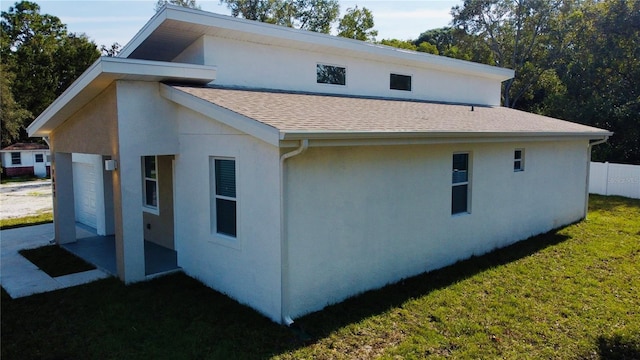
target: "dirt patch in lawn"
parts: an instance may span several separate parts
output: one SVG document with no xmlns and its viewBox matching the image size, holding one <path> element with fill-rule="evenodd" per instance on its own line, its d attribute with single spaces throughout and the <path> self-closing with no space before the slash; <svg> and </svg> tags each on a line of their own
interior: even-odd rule
<svg viewBox="0 0 640 360">
<path fill-rule="evenodd" d="M 28 249 L 19 251 L 20 254 L 50 276 L 55 277 L 77 273 L 95 269 L 95 267 L 67 251 L 56 245 L 50 245 L 34 249 Z"/>
</svg>

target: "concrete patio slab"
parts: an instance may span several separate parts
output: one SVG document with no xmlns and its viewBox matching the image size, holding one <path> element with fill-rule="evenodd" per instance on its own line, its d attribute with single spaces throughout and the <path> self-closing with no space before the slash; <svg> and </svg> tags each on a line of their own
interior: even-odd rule
<svg viewBox="0 0 640 360">
<path fill-rule="evenodd" d="M 17 298 L 83 284 L 111 276 L 105 272 L 99 269 L 53 278 L 49 276 L 28 260 L 19 254 L 19 250 L 34 248 L 51 244 L 53 237 L 53 224 L 38 225 L 0 231 L 0 284 L 12 298 Z"/>
</svg>

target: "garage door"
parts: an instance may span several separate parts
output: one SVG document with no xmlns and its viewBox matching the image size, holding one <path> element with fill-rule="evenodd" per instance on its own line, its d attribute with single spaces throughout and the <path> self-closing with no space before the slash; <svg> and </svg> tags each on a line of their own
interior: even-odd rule
<svg viewBox="0 0 640 360">
<path fill-rule="evenodd" d="M 94 166 L 90 164 L 73 162 L 73 175 L 74 195 L 75 211 L 76 221 L 91 227 L 95 229 L 97 225 L 96 222 L 96 183 Z"/>
</svg>

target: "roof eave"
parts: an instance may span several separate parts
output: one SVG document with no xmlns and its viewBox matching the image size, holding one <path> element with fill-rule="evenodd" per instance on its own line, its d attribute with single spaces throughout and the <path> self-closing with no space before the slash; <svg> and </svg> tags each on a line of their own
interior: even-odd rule
<svg viewBox="0 0 640 360">
<path fill-rule="evenodd" d="M 206 84 L 216 79 L 216 68 L 212 66 L 194 65 L 109 57 L 102 57 L 97 60 L 27 127 L 29 136 L 47 136 L 50 132 L 103 91 L 114 81 L 124 79 L 142 81 L 178 81 L 199 84 Z"/>
<path fill-rule="evenodd" d="M 514 141 L 535 140 L 565 140 L 574 139 L 605 140 L 614 133 L 606 131 L 595 132 L 484 132 L 480 131 L 472 132 L 453 132 L 431 131 L 416 132 L 410 131 L 404 132 L 362 131 L 290 131 L 280 130 L 280 138 L 281 142 L 303 140 L 315 140 L 317 145 L 332 141 L 362 143 L 373 141 L 400 143 L 433 142 L 444 143 L 453 142 L 457 143 L 464 142 Z"/>
<path fill-rule="evenodd" d="M 172 20 L 212 27 L 220 27 L 250 34 L 252 39 L 263 38 L 285 39 L 290 46 L 300 42 L 328 48 L 333 48 L 342 53 L 348 52 L 369 58 L 374 57 L 387 60 L 413 63 L 439 70 L 449 71 L 493 79 L 501 82 L 513 78 L 515 74 L 514 70 L 441 56 L 402 49 L 319 33 L 238 18 L 171 5 L 165 5 L 132 39 L 119 53 L 118 57 L 129 57 L 167 20 Z M 184 43 L 185 49 L 191 43 Z M 203 31 L 200 36 L 207 34 Z"/>
</svg>

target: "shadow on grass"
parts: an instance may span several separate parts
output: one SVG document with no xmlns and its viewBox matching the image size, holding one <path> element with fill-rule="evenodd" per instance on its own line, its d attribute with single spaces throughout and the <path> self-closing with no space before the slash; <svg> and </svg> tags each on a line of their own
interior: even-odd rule
<svg viewBox="0 0 640 360">
<path fill-rule="evenodd" d="M 431 292 L 451 285 L 491 268 L 506 264 L 531 255 L 547 247 L 566 241 L 569 237 L 558 233 L 559 229 L 539 235 L 493 251 L 481 256 L 475 256 L 446 267 L 400 281 L 377 290 L 368 291 L 358 296 L 296 320 L 293 327 L 298 330 L 303 338 L 311 341 L 325 337 L 335 330 L 349 324 L 358 322 L 368 317 L 379 314 L 391 308 L 398 307 L 410 299 L 427 295 Z"/>
<path fill-rule="evenodd" d="M 182 274 L 176 274 L 137 284 L 126 286 L 114 277 L 85 285 L 13 300 L 3 290 L 1 305 L 2 309 L 1 330 L 3 335 L 2 358 L 43 359 L 81 358 L 86 359 L 123 358 L 200 358 L 217 359 L 240 358 L 265 358 L 295 350 L 313 343 L 339 328 L 400 305 L 410 299 L 450 285 L 487 269 L 514 261 L 566 240 L 566 237 L 553 232 L 532 238 L 482 256 L 471 258 L 448 267 L 408 279 L 396 284 L 363 294 L 297 320 L 293 327 L 289 328 L 276 324 L 258 313 Z"/>
<path fill-rule="evenodd" d="M 609 337 L 600 336 L 598 339 L 598 346 L 599 354 L 602 359 L 619 360 L 623 360 L 640 359 L 640 343 L 637 342 L 619 335 Z"/>
<path fill-rule="evenodd" d="M 619 207 L 640 207 L 640 199 L 633 199 L 620 196 L 607 196 L 592 194 L 590 194 L 589 199 L 589 211 L 611 211 Z"/>
</svg>

